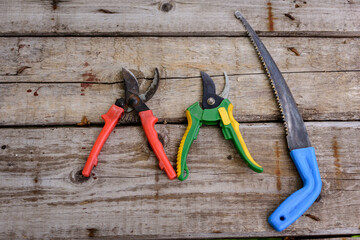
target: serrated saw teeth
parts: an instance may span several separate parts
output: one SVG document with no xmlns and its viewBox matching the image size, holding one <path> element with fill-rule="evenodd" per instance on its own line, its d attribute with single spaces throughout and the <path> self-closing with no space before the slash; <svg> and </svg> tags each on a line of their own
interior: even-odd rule
<svg viewBox="0 0 360 240">
<path fill-rule="evenodd" d="M 286 121 L 283 109 L 281 104 L 280 99 L 273 80 L 271 77 L 270 72 L 256 44 L 249 32 L 248 30 L 247 32 L 248 36 L 249 36 L 252 43 L 253 44 L 257 54 L 258 55 L 266 73 L 268 79 L 270 80 L 271 86 L 275 95 L 277 104 L 280 110 L 281 116 L 283 121 L 285 125 L 285 131 L 287 136 L 288 134 L 288 130 Z"/>
<path fill-rule="evenodd" d="M 254 37 L 257 37 L 255 31 L 251 28 L 243 17 L 237 16 L 235 13 L 235 15 L 242 23 L 245 27 L 246 32 L 249 37 L 251 42 L 254 47 L 257 54 L 258 55 L 264 69 L 269 80 L 270 80 L 271 86 L 275 95 L 277 104 L 278 104 L 282 117 L 286 126 L 286 118 L 284 114 L 283 107 L 282 107 L 280 99 L 270 72 L 263 56 L 260 51 L 256 41 L 255 41 Z M 286 134 L 288 134 L 288 130 L 289 129 L 285 128 L 286 132 Z M 256 40 L 261 42 L 260 39 L 258 39 Z M 253 34 L 255 35 L 253 38 Z"/>
</svg>

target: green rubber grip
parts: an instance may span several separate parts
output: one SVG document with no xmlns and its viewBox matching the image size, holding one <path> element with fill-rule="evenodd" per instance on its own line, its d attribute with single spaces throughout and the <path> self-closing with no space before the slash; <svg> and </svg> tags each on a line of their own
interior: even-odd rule
<svg viewBox="0 0 360 240">
<path fill-rule="evenodd" d="M 177 157 L 177 175 L 178 179 L 182 181 L 188 178 L 189 172 L 186 162 L 187 156 L 190 148 L 193 142 L 198 136 L 199 130 L 202 124 L 201 121 L 202 113 L 203 111 L 198 102 L 191 106 L 186 110 L 186 114 L 188 122 L 188 125 L 184 135 L 181 141 Z"/>
<path fill-rule="evenodd" d="M 249 152 L 240 132 L 239 125 L 239 123 L 234 119 L 232 111 L 233 111 L 233 106 L 230 102 L 228 109 L 223 108 L 219 108 L 219 113 L 221 118 L 220 125 L 222 127 L 222 131 L 224 136 L 226 140 L 232 140 L 238 152 L 242 158 L 252 170 L 259 173 L 263 172 L 263 168 L 253 159 Z"/>
</svg>

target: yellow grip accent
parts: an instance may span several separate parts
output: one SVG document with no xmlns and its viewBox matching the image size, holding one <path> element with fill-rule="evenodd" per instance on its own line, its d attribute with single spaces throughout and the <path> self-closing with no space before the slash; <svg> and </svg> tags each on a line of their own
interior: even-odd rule
<svg viewBox="0 0 360 240">
<path fill-rule="evenodd" d="M 181 141 L 178 152 L 177 159 L 177 176 L 179 177 L 181 174 L 181 165 L 182 153 L 185 141 L 188 134 L 191 128 L 192 124 L 192 119 L 189 110 L 186 110 L 186 115 L 188 123 L 187 129 L 186 130 Z"/>
<path fill-rule="evenodd" d="M 222 120 L 223 124 L 225 125 L 229 125 L 231 123 L 227 112 L 226 113 L 226 109 L 223 107 L 222 107 L 218 109 L 218 111 Z"/>
<path fill-rule="evenodd" d="M 262 168 L 252 157 L 249 152 L 241 134 L 239 128 L 239 124 L 235 119 L 233 116 L 233 104 L 230 103 L 229 107 L 228 108 L 228 113 L 230 120 L 232 126 L 236 134 L 243 149 L 245 154 L 252 163 L 257 166 L 261 168 Z"/>
</svg>

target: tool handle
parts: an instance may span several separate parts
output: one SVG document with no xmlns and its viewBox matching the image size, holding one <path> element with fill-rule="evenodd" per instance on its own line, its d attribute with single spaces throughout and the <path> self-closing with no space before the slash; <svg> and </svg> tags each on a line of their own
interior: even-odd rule
<svg viewBox="0 0 360 240">
<path fill-rule="evenodd" d="M 321 191 L 322 185 L 321 178 L 316 158 L 315 150 L 312 146 L 307 148 L 295 149 L 290 152 L 290 155 L 293 160 L 295 165 L 304 184 L 302 188 L 292 194 L 284 201 L 280 205 L 273 213 L 269 218 L 268 221 L 274 228 L 276 230 L 280 232 L 286 228 L 299 218 L 313 203 L 317 198 Z"/>
<path fill-rule="evenodd" d="M 195 103 L 197 104 L 193 105 L 186 110 L 186 115 L 188 123 L 187 129 L 186 130 L 181 141 L 177 157 L 177 175 L 178 179 L 182 181 L 186 179 L 189 175 L 189 171 L 186 162 L 188 153 L 191 146 L 193 142 L 197 137 L 201 126 L 201 114 L 203 110 L 200 108 L 199 104 Z"/>
<path fill-rule="evenodd" d="M 144 131 L 152 149 L 154 153 L 159 161 L 159 166 L 161 170 L 165 170 L 166 173 L 169 179 L 172 180 L 176 178 L 176 174 L 166 155 L 162 144 L 159 140 L 158 138 L 158 134 L 155 129 L 154 126 L 155 124 L 158 120 L 153 114 L 151 110 L 148 110 L 140 112 L 139 113 Z"/>
<path fill-rule="evenodd" d="M 243 138 L 240 132 L 239 125 L 239 124 L 235 119 L 233 116 L 233 106 L 230 102 L 228 109 L 228 111 L 223 107 L 219 108 L 218 110 L 222 121 L 220 125 L 221 125 L 223 134 L 224 134 L 225 139 L 229 140 L 231 139 L 235 145 L 237 150 L 243 159 L 251 169 L 255 171 L 260 173 L 263 172 L 263 168 L 256 162 L 255 161 L 250 154 Z"/>
<path fill-rule="evenodd" d="M 98 156 L 104 144 L 109 136 L 111 132 L 117 124 L 119 120 L 122 116 L 124 113 L 124 109 L 113 104 L 110 108 L 107 113 L 102 115 L 102 119 L 106 122 L 98 137 L 96 140 L 85 165 L 82 172 L 82 176 L 89 177 L 92 170 L 94 166 L 97 166 L 98 160 Z"/>
</svg>

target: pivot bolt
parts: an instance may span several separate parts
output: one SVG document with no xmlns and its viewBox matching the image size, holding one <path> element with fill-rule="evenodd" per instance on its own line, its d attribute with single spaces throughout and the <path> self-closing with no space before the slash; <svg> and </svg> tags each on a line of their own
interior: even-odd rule
<svg viewBox="0 0 360 240">
<path fill-rule="evenodd" d="M 115 103 L 116 106 L 123 108 L 125 107 L 125 100 L 122 98 L 118 99 L 117 99 Z"/>
<path fill-rule="evenodd" d="M 212 105 L 216 104 L 215 103 L 215 99 L 212 97 L 211 97 L 207 99 L 207 104 Z"/>
<path fill-rule="evenodd" d="M 133 94 L 129 96 L 128 101 L 129 105 L 133 107 L 134 107 L 140 104 L 140 100 L 138 96 L 134 94 Z"/>
</svg>

